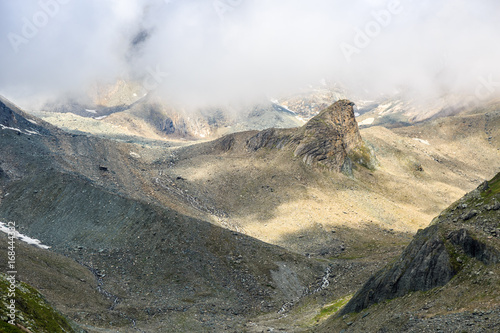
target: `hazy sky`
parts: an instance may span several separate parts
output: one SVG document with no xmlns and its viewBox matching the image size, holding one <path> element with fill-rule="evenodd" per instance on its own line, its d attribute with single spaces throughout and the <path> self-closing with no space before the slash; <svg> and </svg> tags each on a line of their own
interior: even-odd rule
<svg viewBox="0 0 500 333">
<path fill-rule="evenodd" d="M 454 0 L 389 1 L 369 0 L 350 1 L 328 0 L 68 0 L 14 1 L 0 0 L 0 93 L 17 101 L 38 96 L 50 96 L 67 93 L 83 93 L 95 82 L 111 82 L 117 78 L 135 79 L 148 90 L 154 90 L 157 94 L 181 101 L 217 103 L 228 100 L 247 100 L 259 96 L 278 96 L 327 79 L 351 87 L 355 92 L 366 91 L 371 93 L 390 92 L 401 88 L 410 89 L 425 95 L 452 92 L 476 94 L 480 99 L 500 90 L 500 2 L 493 0 L 474 1 Z"/>
</svg>

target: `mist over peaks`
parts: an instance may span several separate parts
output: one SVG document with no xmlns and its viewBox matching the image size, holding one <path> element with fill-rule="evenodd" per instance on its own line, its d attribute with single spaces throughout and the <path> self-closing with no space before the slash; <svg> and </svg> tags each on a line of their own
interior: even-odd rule
<svg viewBox="0 0 500 333">
<path fill-rule="evenodd" d="M 63 96 L 85 94 L 96 84 L 112 84 L 118 80 L 134 81 L 146 92 L 177 103 L 199 105 L 233 102 L 243 102 L 280 96 L 326 80 L 340 83 L 356 94 L 371 96 L 405 90 L 418 97 L 439 97 L 445 94 L 468 94 L 479 100 L 492 97 L 500 91 L 500 46 L 495 42 L 500 26 L 497 15 L 500 3 L 492 1 L 392 1 L 366 0 L 350 3 L 322 0 L 304 1 L 195 0 L 191 1 L 169 0 L 86 0 L 39 0 L 41 1 L 1 2 L 0 7 L 5 19 L 0 23 L 1 46 L 0 65 L 0 93 L 17 101 L 34 101 Z"/>
</svg>

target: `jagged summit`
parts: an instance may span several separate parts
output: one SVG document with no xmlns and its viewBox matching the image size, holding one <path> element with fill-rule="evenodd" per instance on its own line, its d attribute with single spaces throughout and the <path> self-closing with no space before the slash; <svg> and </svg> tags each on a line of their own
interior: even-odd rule
<svg viewBox="0 0 500 333">
<path fill-rule="evenodd" d="M 306 130 L 313 131 L 316 129 L 320 129 L 322 125 L 327 128 L 337 130 L 343 141 L 347 150 L 351 150 L 357 147 L 362 141 L 354 113 L 354 103 L 346 99 L 340 100 L 323 110 L 309 121 L 305 126 Z"/>
<path fill-rule="evenodd" d="M 351 159 L 349 155 L 359 149 L 364 147 L 363 143 L 354 114 L 353 103 L 347 100 L 340 100 L 322 111 L 299 129 L 268 129 L 258 133 L 247 140 L 247 148 L 255 151 L 265 147 L 266 148 L 289 149 L 293 151 L 294 156 L 302 158 L 303 162 L 309 165 L 318 165 L 336 171 L 346 171 L 350 172 L 351 166 Z"/>
<path fill-rule="evenodd" d="M 301 157 L 308 164 L 316 164 L 323 165 L 331 169 L 336 169 L 340 170 L 346 167 L 346 162 L 349 162 L 348 155 L 351 151 L 361 146 L 363 142 L 362 141 L 355 118 L 353 109 L 354 103 L 347 100 L 340 100 L 322 111 L 318 115 L 314 117 L 303 127 L 299 133 L 302 136 L 299 144 L 295 150 L 293 155 Z"/>
</svg>

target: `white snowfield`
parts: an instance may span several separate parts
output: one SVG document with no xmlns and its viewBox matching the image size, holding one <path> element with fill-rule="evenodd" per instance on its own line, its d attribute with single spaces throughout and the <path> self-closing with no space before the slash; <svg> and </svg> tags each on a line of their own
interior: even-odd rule
<svg viewBox="0 0 500 333">
<path fill-rule="evenodd" d="M 375 118 L 368 118 L 358 123 L 358 125 L 370 125 L 374 122 Z"/>
<path fill-rule="evenodd" d="M 34 239 L 28 236 L 19 233 L 16 229 L 15 234 L 16 239 L 43 249 L 48 249 L 51 247 L 46 245 L 41 244 L 41 241 L 37 239 Z M 0 223 L 0 231 L 5 233 L 7 234 L 11 233 L 7 223 L 1 222 Z"/>
</svg>

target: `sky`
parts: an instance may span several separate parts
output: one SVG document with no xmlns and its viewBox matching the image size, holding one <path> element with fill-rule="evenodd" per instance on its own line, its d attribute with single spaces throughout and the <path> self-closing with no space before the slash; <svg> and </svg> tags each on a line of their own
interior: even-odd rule
<svg viewBox="0 0 500 333">
<path fill-rule="evenodd" d="M 500 92 L 500 44 L 497 39 L 500 28 L 500 2 L 492 0 L 467 1 L 461 0 L 382 1 L 378 0 L 341 1 L 337 0 L 61 0 L 32 0 L 14 1 L 0 0 L 0 94 L 21 104 L 31 101 L 86 93 L 94 83 L 114 83 L 118 79 L 132 80 L 148 91 L 168 100 L 199 105 L 273 98 L 299 91 L 305 87 L 318 85 L 325 80 L 341 84 L 355 95 L 377 96 L 403 90 L 410 91 L 417 96 L 439 96 L 446 93 L 474 95 L 480 101 Z"/>
</svg>

